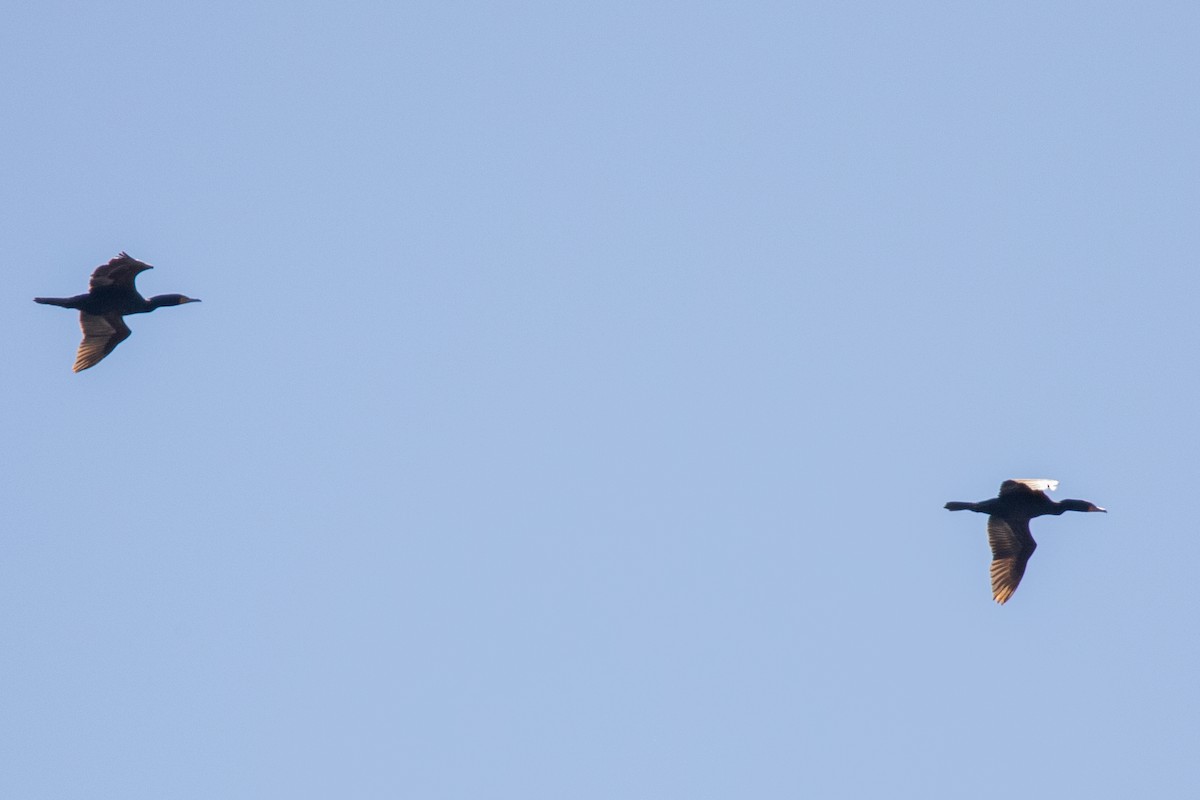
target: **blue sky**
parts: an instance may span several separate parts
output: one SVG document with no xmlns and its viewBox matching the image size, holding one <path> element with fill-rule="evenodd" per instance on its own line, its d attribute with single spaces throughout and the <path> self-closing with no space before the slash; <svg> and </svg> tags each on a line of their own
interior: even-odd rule
<svg viewBox="0 0 1200 800">
<path fill-rule="evenodd" d="M 1190 797 L 1200 779 L 1195 569 L 1197 251 L 1200 11 L 1170 3 L 436 3 L 48 3 L 8 9 L 0 33 L 5 253 L 4 531 L 0 573 L 0 781 L 10 797 L 824 798 Z M 1039 520 L 1039 552 L 1010 604 L 991 603 L 983 517 L 944 512 L 943 502 L 991 497 L 1005 477 L 1046 477 L 1111 512 Z M 84 291 L 88 272 L 123 249 L 157 266 L 138 280 L 143 293 L 183 292 L 205 302 L 130 319 L 135 335 L 95 369 L 73 375 L 75 315 L 29 299 Z"/>
</svg>

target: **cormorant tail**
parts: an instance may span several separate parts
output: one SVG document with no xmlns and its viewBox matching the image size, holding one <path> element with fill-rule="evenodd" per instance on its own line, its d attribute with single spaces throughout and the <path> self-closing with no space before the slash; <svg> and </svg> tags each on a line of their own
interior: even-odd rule
<svg viewBox="0 0 1200 800">
<path fill-rule="evenodd" d="M 954 511 L 963 510 L 973 510 L 977 504 L 972 502 L 966 502 L 952 501 L 946 503 L 944 507 L 948 510 Z"/>
<path fill-rule="evenodd" d="M 71 307 L 69 304 L 73 298 L 55 298 L 35 297 L 34 302 L 41 304 L 46 304 L 63 307 Z"/>
</svg>

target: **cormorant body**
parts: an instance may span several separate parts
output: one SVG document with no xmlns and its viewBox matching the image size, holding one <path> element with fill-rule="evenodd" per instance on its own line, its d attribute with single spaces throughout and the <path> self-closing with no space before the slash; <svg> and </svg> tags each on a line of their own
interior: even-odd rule
<svg viewBox="0 0 1200 800">
<path fill-rule="evenodd" d="M 130 336 L 131 331 L 125 323 L 123 317 L 130 314 L 147 313 L 161 307 L 178 305 L 200 301 L 180 294 L 165 294 L 144 298 L 136 289 L 135 282 L 137 275 L 154 267 L 122 253 L 97 269 L 91 275 L 88 293 L 66 298 L 34 298 L 35 302 L 79 310 L 83 339 L 78 349 L 73 371 L 78 372 L 93 366 L 109 354 L 123 341 Z"/>
<path fill-rule="evenodd" d="M 1045 491 L 1057 488 L 1058 481 L 1049 479 L 1011 479 L 1003 482 L 998 497 L 975 503 L 954 501 L 946 503 L 945 508 L 952 511 L 969 510 L 989 515 L 987 526 L 990 547 L 992 551 L 991 577 L 993 596 L 997 603 L 1004 604 L 1014 593 L 1024 573 L 1027 564 L 1037 545 L 1030 532 L 1029 523 L 1032 518 L 1047 515 L 1060 515 L 1066 511 L 1101 512 L 1105 510 L 1088 501 L 1070 499 L 1057 502 L 1050 499 Z"/>
</svg>

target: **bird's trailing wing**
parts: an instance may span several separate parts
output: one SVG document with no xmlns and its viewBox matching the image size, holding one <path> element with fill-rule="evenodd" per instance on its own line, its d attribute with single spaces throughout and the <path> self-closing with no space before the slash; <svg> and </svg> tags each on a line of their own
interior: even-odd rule
<svg viewBox="0 0 1200 800">
<path fill-rule="evenodd" d="M 123 341 L 130 336 L 131 331 L 119 313 L 102 316 L 81 312 L 80 321 L 83 337 L 78 349 L 73 371 L 78 372 L 91 367 L 98 363 L 111 352 Z"/>
<path fill-rule="evenodd" d="M 1010 479 L 1003 482 L 998 493 L 1002 496 L 1013 491 L 1024 491 L 1024 487 L 1033 491 L 1053 491 L 1057 488 L 1059 481 L 1052 479 L 1037 478 L 1035 479 Z"/>
<path fill-rule="evenodd" d="M 997 603 L 1004 604 L 1012 596 L 1019 584 L 1024 573 L 1027 563 L 1037 546 L 1029 530 L 1028 523 L 1019 521 L 1012 522 L 995 515 L 988 517 L 988 538 L 993 557 L 990 569 L 993 596 Z"/>
<path fill-rule="evenodd" d="M 134 287 L 136 276 L 142 272 L 154 267 L 131 257 L 126 252 L 122 252 L 106 264 L 95 269 L 91 276 L 89 288 L 94 289 L 118 286 Z"/>
</svg>

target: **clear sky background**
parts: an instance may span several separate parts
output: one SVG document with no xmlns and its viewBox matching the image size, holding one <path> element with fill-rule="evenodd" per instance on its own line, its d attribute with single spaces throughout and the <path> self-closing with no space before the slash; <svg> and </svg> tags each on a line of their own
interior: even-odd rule
<svg viewBox="0 0 1200 800">
<path fill-rule="evenodd" d="M 2 534 L 0 568 L 0 793 L 11 798 L 930 798 L 1192 798 L 1200 779 L 1200 711 L 1196 526 L 1200 208 L 1200 13 L 1190 3 L 437 3 L 28 3 L 9 6 L 0 25 L 0 202 L 5 244 Z M 1111 512 L 1036 521 L 1040 548 L 1010 604 L 991 602 L 984 517 L 943 511 L 944 501 L 988 498 L 1006 477 L 1047 477 Z M 181 291 L 205 302 L 130 319 L 134 335 L 100 366 L 75 376 L 76 314 L 29 301 L 85 291 L 89 272 L 122 249 L 158 267 L 138 280 L 145 295 Z"/>
</svg>

